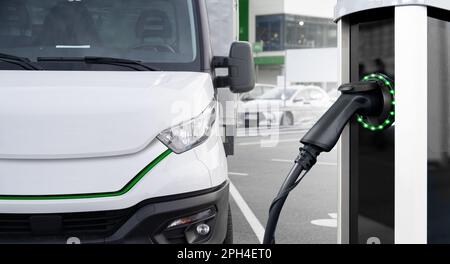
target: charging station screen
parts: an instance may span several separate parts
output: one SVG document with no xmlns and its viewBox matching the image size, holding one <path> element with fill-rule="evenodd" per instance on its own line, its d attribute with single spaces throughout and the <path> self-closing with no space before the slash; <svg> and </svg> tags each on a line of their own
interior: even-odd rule
<svg viewBox="0 0 450 264">
<path fill-rule="evenodd" d="M 375 131 L 365 128 L 354 119 L 351 124 L 350 135 L 351 140 L 350 147 L 350 243 L 370 244 L 375 243 L 389 244 L 394 242 L 394 134 L 395 126 Z M 394 80 L 395 64 L 395 36 L 394 11 L 391 7 L 386 9 L 359 13 L 350 18 L 351 76 L 351 82 L 360 81 L 363 77 L 373 73 L 384 74 Z"/>
<path fill-rule="evenodd" d="M 450 17 L 448 12 L 444 13 L 433 9 L 429 9 L 428 28 L 428 141 L 428 243 L 450 243 L 450 66 L 450 22 L 442 19 Z"/>
</svg>

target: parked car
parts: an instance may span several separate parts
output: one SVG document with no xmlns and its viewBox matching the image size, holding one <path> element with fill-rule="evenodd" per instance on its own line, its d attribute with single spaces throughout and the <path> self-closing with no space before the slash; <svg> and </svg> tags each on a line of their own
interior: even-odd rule
<svg viewBox="0 0 450 264">
<path fill-rule="evenodd" d="M 338 99 L 341 94 L 341 92 L 336 88 L 337 89 L 333 89 L 330 91 L 328 93 L 329 96 L 332 101 L 333 102 L 334 102 Z"/>
<path fill-rule="evenodd" d="M 239 94 L 238 97 L 237 104 L 236 109 L 237 107 L 237 113 L 238 113 L 242 112 L 241 108 L 242 109 L 246 103 L 254 100 L 260 97 L 264 94 L 275 88 L 276 88 L 276 86 L 268 84 L 256 84 L 254 89 L 251 91 L 247 93 Z M 239 122 L 241 126 L 242 124 L 242 120 L 238 120 L 238 124 Z"/>
<path fill-rule="evenodd" d="M 269 91 L 277 87 L 275 85 L 265 84 L 256 84 L 254 89 L 251 91 L 247 93 L 244 93 L 239 95 L 239 102 L 246 102 L 254 100 L 258 98 Z"/>
<path fill-rule="evenodd" d="M 286 88 L 278 87 L 267 92 L 254 100 L 245 103 L 239 111 L 239 125 L 248 127 L 253 125 L 256 126 L 298 126 L 302 128 L 309 128 L 315 123 L 332 104 L 332 100 L 328 94 L 322 89 L 316 86 L 291 86 Z"/>
</svg>

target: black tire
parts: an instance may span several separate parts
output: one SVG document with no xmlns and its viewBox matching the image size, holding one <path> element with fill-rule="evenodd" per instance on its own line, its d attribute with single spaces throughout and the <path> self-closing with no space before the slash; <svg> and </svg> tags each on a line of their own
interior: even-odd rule
<svg viewBox="0 0 450 264">
<path fill-rule="evenodd" d="M 293 126 L 294 122 L 294 119 L 292 113 L 288 112 L 284 113 L 282 117 L 280 122 L 280 126 Z"/>
<path fill-rule="evenodd" d="M 225 238 L 223 244 L 233 244 L 233 230 L 232 215 L 230 205 L 228 211 L 227 229 L 226 237 Z"/>
</svg>

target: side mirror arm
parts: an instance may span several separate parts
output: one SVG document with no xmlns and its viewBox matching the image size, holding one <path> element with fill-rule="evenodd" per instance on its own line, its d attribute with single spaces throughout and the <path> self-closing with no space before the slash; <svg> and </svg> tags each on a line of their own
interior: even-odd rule
<svg viewBox="0 0 450 264">
<path fill-rule="evenodd" d="M 229 62 L 230 58 L 229 57 L 221 56 L 215 56 L 214 58 L 213 56 L 212 64 L 213 68 L 225 68 L 229 67 L 230 63 Z"/>
<path fill-rule="evenodd" d="M 229 64 L 230 59 L 229 57 L 219 56 L 215 56 L 212 61 L 212 65 L 213 69 L 220 68 L 229 68 L 230 66 L 230 62 Z M 220 88 L 229 87 L 231 83 L 230 81 L 230 77 L 228 76 L 219 76 L 214 79 L 214 87 L 216 88 Z"/>
<path fill-rule="evenodd" d="M 214 85 L 216 88 L 220 88 L 229 87 L 231 84 L 230 78 L 231 70 L 235 65 L 235 60 L 232 58 L 227 57 L 223 56 L 215 56 L 212 61 L 212 65 L 213 69 L 220 68 L 228 68 L 229 70 L 229 76 L 222 76 L 216 77 L 214 81 Z"/>
</svg>

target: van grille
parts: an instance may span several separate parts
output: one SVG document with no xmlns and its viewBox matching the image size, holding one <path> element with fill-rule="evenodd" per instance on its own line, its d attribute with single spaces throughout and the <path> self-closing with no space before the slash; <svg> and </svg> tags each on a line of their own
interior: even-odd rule
<svg viewBox="0 0 450 264">
<path fill-rule="evenodd" d="M 130 218 L 134 211 L 133 209 L 96 212 L 57 214 L 42 215 L 30 214 L 0 214 L 0 237 L 12 239 L 16 236 L 33 236 L 37 234 L 42 235 L 60 236 L 95 237 L 107 237 L 111 235 L 116 231 Z M 54 229 L 48 229 L 48 224 L 43 223 L 32 223 L 36 217 L 52 219 L 52 226 L 58 226 Z M 55 225 L 55 218 L 57 223 Z"/>
</svg>

